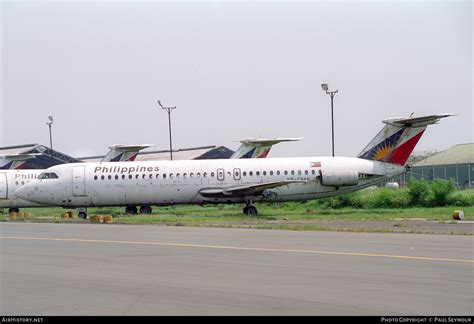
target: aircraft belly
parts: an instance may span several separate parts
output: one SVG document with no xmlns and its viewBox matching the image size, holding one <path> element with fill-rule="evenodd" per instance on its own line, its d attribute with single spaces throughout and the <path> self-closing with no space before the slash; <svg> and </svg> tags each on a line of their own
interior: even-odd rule
<svg viewBox="0 0 474 324">
<path fill-rule="evenodd" d="M 179 184 L 181 185 L 170 183 L 172 184 L 160 184 L 148 186 L 142 185 L 115 187 L 101 188 L 91 192 L 91 205 L 98 206 L 131 205 L 157 205 L 170 204 L 199 203 L 199 199 L 195 198 L 197 191 L 197 186 Z"/>
<path fill-rule="evenodd" d="M 39 207 L 42 205 L 28 201 L 18 198 L 11 198 L 11 197 L 7 199 L 0 199 L 0 209 L 3 208 L 18 208 L 35 207 Z"/>
</svg>

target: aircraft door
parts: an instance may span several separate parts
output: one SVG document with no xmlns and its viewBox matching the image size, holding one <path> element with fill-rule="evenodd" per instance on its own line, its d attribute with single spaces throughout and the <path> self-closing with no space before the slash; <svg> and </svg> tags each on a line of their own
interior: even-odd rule
<svg viewBox="0 0 474 324">
<path fill-rule="evenodd" d="M 241 180 L 241 170 L 238 168 L 234 168 L 233 172 L 233 176 L 234 180 L 238 180 L 237 181 Z"/>
<path fill-rule="evenodd" d="M 7 185 L 7 181 L 6 174 L 4 173 L 0 173 L 0 199 L 4 199 L 8 198 Z"/>
<path fill-rule="evenodd" d="M 225 173 L 224 169 L 220 168 L 218 169 L 217 170 L 217 180 L 222 181 L 224 181 L 225 177 Z"/>
<path fill-rule="evenodd" d="M 77 167 L 73 167 L 72 182 L 72 193 L 74 197 L 83 196 L 85 196 L 85 167 L 83 166 L 75 166 Z"/>
</svg>

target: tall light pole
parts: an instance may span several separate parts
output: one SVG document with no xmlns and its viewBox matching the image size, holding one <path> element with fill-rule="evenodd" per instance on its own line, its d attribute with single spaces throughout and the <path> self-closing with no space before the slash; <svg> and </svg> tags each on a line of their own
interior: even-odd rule
<svg viewBox="0 0 474 324">
<path fill-rule="evenodd" d="M 52 146 L 52 134 L 51 127 L 53 123 L 53 116 L 48 116 L 49 122 L 46 122 L 49 128 L 50 144 L 50 155 L 52 165 L 53 163 L 53 158 L 52 153 L 53 155 Z"/>
<path fill-rule="evenodd" d="M 334 91 L 329 91 L 328 84 L 321 84 L 322 89 L 326 92 L 326 94 L 330 95 L 331 101 L 331 111 L 332 129 L 332 154 L 333 158 L 335 156 L 334 149 L 334 123 L 333 104 L 333 99 L 336 93 L 338 93 L 338 89 Z"/>
<path fill-rule="evenodd" d="M 161 108 L 167 111 L 168 115 L 169 129 L 169 133 L 170 151 L 170 160 L 173 160 L 172 147 L 172 141 L 171 122 L 171 114 L 172 110 L 176 109 L 176 106 L 172 107 L 165 107 L 162 105 L 160 100 L 158 100 L 158 103 Z"/>
</svg>

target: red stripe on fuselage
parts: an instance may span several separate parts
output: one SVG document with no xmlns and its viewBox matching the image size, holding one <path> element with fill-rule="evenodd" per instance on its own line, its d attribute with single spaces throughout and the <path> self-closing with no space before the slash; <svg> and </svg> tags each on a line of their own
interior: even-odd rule
<svg viewBox="0 0 474 324">
<path fill-rule="evenodd" d="M 424 130 L 406 142 L 395 149 L 392 154 L 390 158 L 387 162 L 402 165 L 404 165 L 408 159 L 410 155 L 414 149 L 419 140 L 422 136 L 425 130 Z"/>
</svg>

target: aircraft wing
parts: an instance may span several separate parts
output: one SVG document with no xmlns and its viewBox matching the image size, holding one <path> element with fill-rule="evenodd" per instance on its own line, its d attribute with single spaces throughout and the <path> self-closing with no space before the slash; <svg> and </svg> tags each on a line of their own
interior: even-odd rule
<svg viewBox="0 0 474 324">
<path fill-rule="evenodd" d="M 199 193 L 204 196 L 209 197 L 220 197 L 224 196 L 231 197 L 257 196 L 261 195 L 265 190 L 297 183 L 308 183 L 304 180 L 286 180 L 284 181 L 278 181 L 259 183 L 244 185 L 227 187 L 219 188 L 208 188 L 202 189 Z"/>
</svg>

